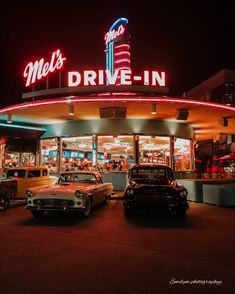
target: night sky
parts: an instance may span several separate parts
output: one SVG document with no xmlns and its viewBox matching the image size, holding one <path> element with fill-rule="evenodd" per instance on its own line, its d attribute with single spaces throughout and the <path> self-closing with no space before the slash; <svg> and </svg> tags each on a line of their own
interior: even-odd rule
<svg viewBox="0 0 235 294">
<path fill-rule="evenodd" d="M 97 69 L 105 67 L 104 42 L 104 35 L 114 21 L 121 16 L 129 19 L 128 29 L 131 36 L 131 66 L 133 71 L 141 72 L 145 69 L 159 69 L 167 71 L 167 85 L 172 96 L 178 96 L 214 74 L 224 68 L 235 69 L 234 40 L 234 17 L 231 1 L 144 1 L 140 4 L 136 1 L 51 1 L 22 1 L 16 5 L 9 1 L 1 10 L 1 106 L 24 102 L 20 96 L 25 92 L 23 74 L 24 68 L 28 62 L 43 57 L 49 59 L 52 52 L 56 49 L 60 48 L 66 57 L 66 69 Z"/>
</svg>

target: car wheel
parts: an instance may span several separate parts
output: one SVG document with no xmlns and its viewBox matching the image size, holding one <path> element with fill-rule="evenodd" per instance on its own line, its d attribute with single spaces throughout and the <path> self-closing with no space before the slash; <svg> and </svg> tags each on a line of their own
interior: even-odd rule
<svg viewBox="0 0 235 294">
<path fill-rule="evenodd" d="M 42 218 L 44 215 L 45 211 L 41 210 L 31 210 L 32 215 L 37 218 Z"/>
<path fill-rule="evenodd" d="M 6 196 L 4 195 L 0 195 L 0 211 L 4 211 L 5 210 L 9 207 L 10 203 L 10 199 Z"/>
<path fill-rule="evenodd" d="M 125 207 L 124 210 L 124 214 L 126 218 L 132 218 L 134 214 L 133 210 L 134 209 L 130 208 Z"/>
<path fill-rule="evenodd" d="M 92 206 L 92 202 L 90 197 L 88 197 L 85 202 L 85 207 L 82 213 L 82 216 L 85 218 L 89 216 L 91 211 Z"/>
<path fill-rule="evenodd" d="M 186 217 L 186 210 L 179 210 L 177 213 L 178 218 L 181 219 L 185 219 Z"/>
<path fill-rule="evenodd" d="M 104 204 L 108 204 L 109 200 L 110 200 L 110 196 L 107 196 L 104 201 Z"/>
</svg>

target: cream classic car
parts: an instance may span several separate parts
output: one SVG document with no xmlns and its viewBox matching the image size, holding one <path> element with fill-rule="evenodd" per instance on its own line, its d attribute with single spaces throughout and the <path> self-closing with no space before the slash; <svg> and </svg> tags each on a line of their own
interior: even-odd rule
<svg viewBox="0 0 235 294">
<path fill-rule="evenodd" d="M 61 174 L 58 183 L 50 186 L 33 188 L 26 191 L 27 200 L 27 204 L 26 208 L 29 209 L 34 217 L 42 217 L 45 212 L 56 211 L 79 211 L 85 217 L 89 217 L 92 207 L 93 207 L 103 202 L 106 202 L 113 193 L 113 188 L 112 183 L 104 183 L 100 174 L 96 172 L 66 172 Z"/>
</svg>

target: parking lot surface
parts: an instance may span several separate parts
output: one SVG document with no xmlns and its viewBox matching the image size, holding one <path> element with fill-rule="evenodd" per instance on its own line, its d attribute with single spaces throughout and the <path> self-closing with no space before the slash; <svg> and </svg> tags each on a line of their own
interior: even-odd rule
<svg viewBox="0 0 235 294">
<path fill-rule="evenodd" d="M 82 219 L 75 215 L 47 215 L 41 220 L 34 219 L 29 212 L 22 207 L 14 207 L 0 214 L 0 293 L 92 293 L 195 293 L 230 293 L 234 292 L 235 270 L 235 209 L 202 204 L 190 202 L 190 208 L 186 221 L 163 215 L 140 215 L 130 220 L 124 219 L 122 201 L 115 199 L 106 204 L 96 208 L 88 219 Z"/>
</svg>

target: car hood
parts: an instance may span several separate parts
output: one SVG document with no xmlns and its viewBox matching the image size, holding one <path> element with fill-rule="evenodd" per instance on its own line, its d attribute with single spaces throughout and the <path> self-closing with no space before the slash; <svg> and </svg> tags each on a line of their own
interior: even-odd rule
<svg viewBox="0 0 235 294">
<path fill-rule="evenodd" d="M 74 194 L 75 191 L 78 190 L 82 192 L 85 192 L 92 187 L 90 184 L 81 184 L 75 183 L 77 184 L 71 183 L 64 183 L 60 184 L 57 184 L 48 186 L 38 187 L 37 187 L 30 189 L 34 194 L 41 195 L 48 195 L 48 193 L 58 194 L 62 193 L 67 194 Z"/>
</svg>

